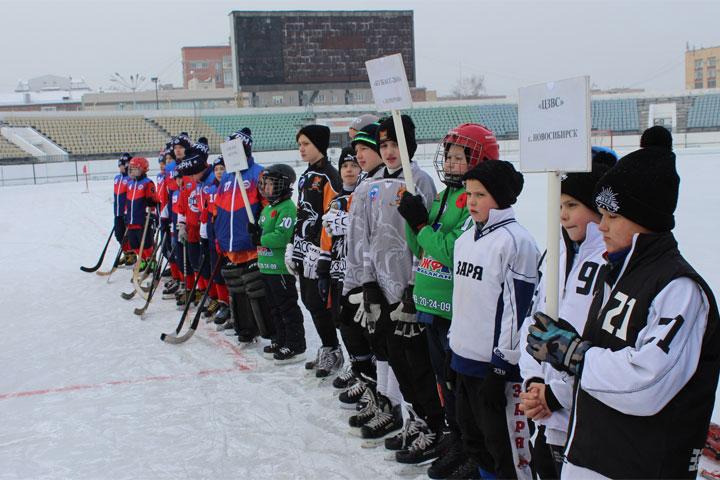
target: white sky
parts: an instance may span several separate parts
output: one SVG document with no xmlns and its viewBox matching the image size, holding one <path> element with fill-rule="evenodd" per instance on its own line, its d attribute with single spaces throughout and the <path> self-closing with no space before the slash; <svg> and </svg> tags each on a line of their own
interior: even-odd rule
<svg viewBox="0 0 720 480">
<path fill-rule="evenodd" d="M 447 94 L 460 76 L 484 75 L 487 93 L 516 95 L 517 87 L 588 74 L 594 87 L 605 89 L 617 87 L 643 88 L 653 93 L 684 90 L 684 54 L 687 42 L 695 47 L 720 45 L 720 1 L 660 1 L 656 0 L 616 1 L 573 0 L 569 1 L 404 0 L 363 2 L 256 0 L 235 1 L 138 0 L 0 0 L 0 42 L 2 65 L 0 72 L 0 92 L 11 92 L 20 80 L 47 74 L 84 78 L 93 89 L 110 86 L 109 78 L 115 71 L 126 77 L 138 73 L 148 78 L 158 76 L 161 83 L 181 84 L 181 46 L 227 44 L 229 35 L 228 13 L 234 10 L 358 10 L 414 9 L 417 84 Z M 146 89 L 153 87 L 148 79 Z"/>
</svg>

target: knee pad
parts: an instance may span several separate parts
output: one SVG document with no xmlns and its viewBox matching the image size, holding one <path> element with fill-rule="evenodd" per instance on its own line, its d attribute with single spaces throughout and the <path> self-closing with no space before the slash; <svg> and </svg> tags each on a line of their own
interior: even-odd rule
<svg viewBox="0 0 720 480">
<path fill-rule="evenodd" d="M 221 269 L 221 273 L 230 294 L 245 293 L 246 291 L 242 276 L 243 268 L 237 265 L 229 264 Z"/>
</svg>

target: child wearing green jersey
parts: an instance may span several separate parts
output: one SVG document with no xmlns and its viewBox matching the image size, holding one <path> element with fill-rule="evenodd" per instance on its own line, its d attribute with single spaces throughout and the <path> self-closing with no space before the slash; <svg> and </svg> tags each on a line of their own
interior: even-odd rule
<svg viewBox="0 0 720 480">
<path fill-rule="evenodd" d="M 264 170 L 259 181 L 259 189 L 262 196 L 269 202 L 262 211 L 257 224 L 248 223 L 248 230 L 258 251 L 258 266 L 261 273 L 276 332 L 275 336 L 270 345 L 264 347 L 263 356 L 274 361 L 278 365 L 300 362 L 304 360 L 306 347 L 302 312 L 298 304 L 298 295 L 295 283 L 295 278 L 287 269 L 284 259 L 286 247 L 291 241 L 296 218 L 296 207 L 291 198 L 293 185 L 296 179 L 295 171 L 289 166 L 284 164 L 274 164 Z"/>
<path fill-rule="evenodd" d="M 474 224 L 466 206 L 466 196 L 461 176 L 473 166 L 488 159 L 499 160 L 499 145 L 493 133 L 484 126 L 476 124 L 463 124 L 451 130 L 438 147 L 434 162 L 439 178 L 448 188 L 437 194 L 428 213 L 422 197 L 405 192 L 397 209 L 407 222 L 406 235 L 410 248 L 418 259 L 413 296 L 417 313 L 417 321 L 427 325 L 426 334 L 432 367 L 437 378 L 443 400 L 447 424 L 450 431 L 451 447 L 442 452 L 428 472 L 431 478 L 446 478 L 455 470 L 469 467 L 460 442 L 460 432 L 455 413 L 455 394 L 447 387 L 444 365 L 448 340 L 447 336 L 452 317 L 453 265 L 453 252 L 455 241 L 462 233 Z"/>
</svg>

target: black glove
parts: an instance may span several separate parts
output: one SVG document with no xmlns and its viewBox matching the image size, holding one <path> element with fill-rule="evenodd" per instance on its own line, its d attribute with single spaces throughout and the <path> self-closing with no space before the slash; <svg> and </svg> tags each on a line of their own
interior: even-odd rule
<svg viewBox="0 0 720 480">
<path fill-rule="evenodd" d="M 248 222 L 247 227 L 247 231 L 250 235 L 252 244 L 257 247 L 261 244 L 260 240 L 261 238 L 262 230 L 257 223 Z"/>
<path fill-rule="evenodd" d="M 375 326 L 380 317 L 381 311 L 381 304 L 383 303 L 384 297 L 377 282 L 369 282 L 363 285 L 363 306 L 366 316 L 368 331 L 372 334 L 375 330 Z"/>
<path fill-rule="evenodd" d="M 401 301 L 397 308 L 391 312 L 390 316 L 393 321 L 406 322 L 416 322 L 416 311 L 413 294 L 414 285 L 410 284 L 404 289 Z"/>
<path fill-rule="evenodd" d="M 480 393 L 482 402 L 487 408 L 495 410 L 503 410 L 507 404 L 507 399 L 505 394 L 506 378 L 506 371 L 496 367 L 490 370 L 485 377 L 480 388 Z"/>
<path fill-rule="evenodd" d="M 425 206 L 423 199 L 420 195 L 413 195 L 407 191 L 404 191 L 398 207 L 398 211 L 417 235 L 420 229 L 428 223 L 428 212 Z"/>
<path fill-rule="evenodd" d="M 457 377 L 456 372 L 452 369 L 451 365 L 452 355 L 452 351 L 448 348 L 445 352 L 444 368 L 445 380 L 446 385 L 449 390 L 454 390 Z"/>
<path fill-rule="evenodd" d="M 562 319 L 555 320 L 540 311 L 534 315 L 535 323 L 529 329 L 527 350 L 537 361 L 550 363 L 557 370 L 566 372 L 572 375 L 576 375 L 584 359 L 584 354 L 593 345 L 588 341 L 583 341 L 571 324 Z"/>
<path fill-rule="evenodd" d="M 206 251 L 209 247 L 209 243 L 208 239 L 200 237 L 199 242 L 199 246 L 200 244 L 201 251 Z"/>
<path fill-rule="evenodd" d="M 320 275 L 318 279 L 318 292 L 320 296 L 324 303 L 327 303 L 329 295 L 331 280 L 329 275 Z"/>
<path fill-rule="evenodd" d="M 168 218 L 161 218 L 161 232 L 169 236 L 170 232 L 170 219 Z"/>
</svg>

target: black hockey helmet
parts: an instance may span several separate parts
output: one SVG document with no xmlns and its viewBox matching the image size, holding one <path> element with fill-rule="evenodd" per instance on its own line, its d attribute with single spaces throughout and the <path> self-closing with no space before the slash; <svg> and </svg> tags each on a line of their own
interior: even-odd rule
<svg viewBox="0 0 720 480">
<path fill-rule="evenodd" d="M 296 180 L 296 175 L 294 169 L 288 165 L 284 164 L 274 164 L 265 168 L 262 172 L 259 183 L 259 188 L 260 192 L 268 201 L 272 203 L 280 199 L 288 197 L 292 194 L 294 184 Z M 266 190 L 270 190 L 270 184 L 272 187 L 271 193 L 266 193 Z"/>
</svg>

